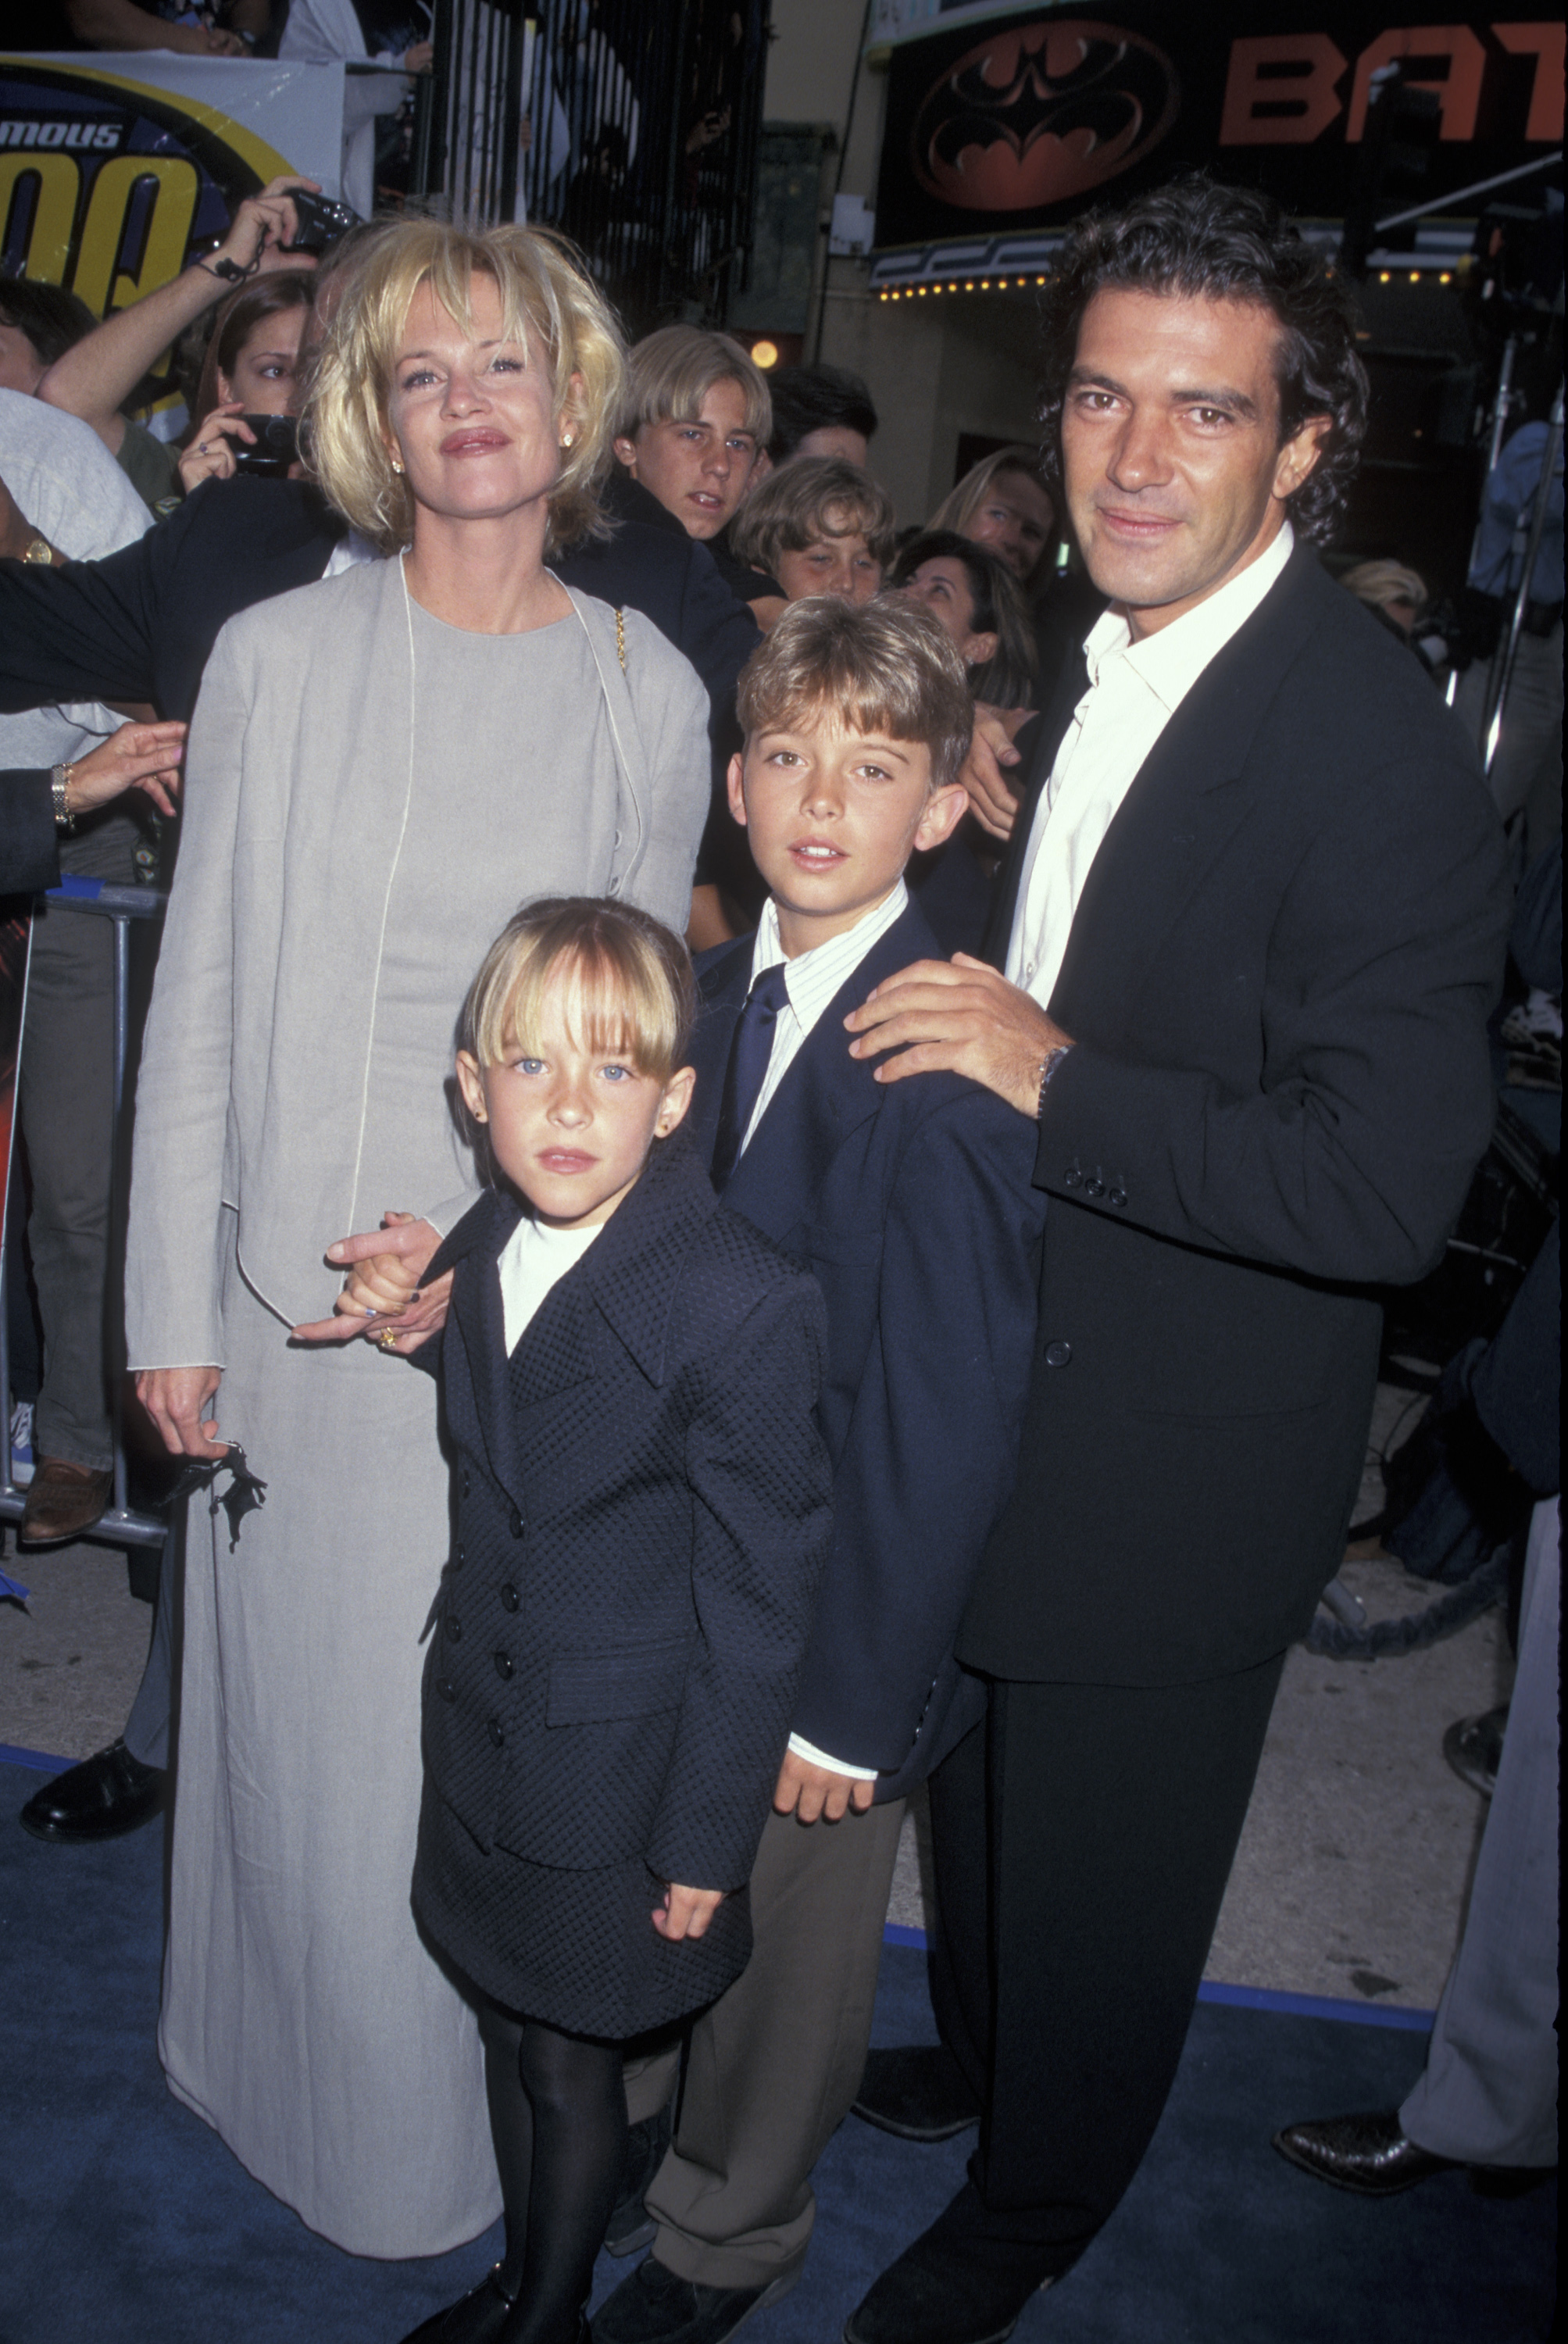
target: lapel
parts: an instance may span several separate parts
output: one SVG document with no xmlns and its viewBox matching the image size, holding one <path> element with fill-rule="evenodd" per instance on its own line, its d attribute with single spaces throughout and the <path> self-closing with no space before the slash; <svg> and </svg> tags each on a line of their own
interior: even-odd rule
<svg viewBox="0 0 1568 2344">
<path fill-rule="evenodd" d="M 1314 606 L 1325 581 L 1312 547 L 1301 541 L 1263 601 L 1205 670 L 1169 721 L 1123 801 L 1094 860 L 1077 910 L 1049 1013 L 1069 1034 L 1107 1037 L 1123 1029 L 1164 941 L 1201 879 L 1255 807 L 1268 776 L 1243 776 L 1250 743 L 1286 672 L 1315 628 Z"/>
<path fill-rule="evenodd" d="M 1078 642 L 1063 662 L 1048 703 L 1034 731 L 1030 760 L 1020 793 L 1017 815 L 993 892 L 993 899 L 980 955 L 999 970 L 1005 964 L 1022 875 L 1037 803 L 1074 712 L 1087 687 L 1087 671 L 1082 645 Z"/>
<path fill-rule="evenodd" d="M 723 1201 L 777 1241 L 799 1225 L 828 1167 L 850 1134 L 881 1109 L 890 1095 L 875 1078 L 874 1061 L 852 1059 L 842 1020 L 880 982 L 918 959 L 941 957 L 940 948 L 918 907 L 912 903 L 858 965 L 820 1016 L 785 1075 L 725 1189 Z M 727 1021 L 732 1033 L 735 1010 Z"/>
<path fill-rule="evenodd" d="M 697 964 L 698 1009 L 689 1056 L 698 1075 L 689 1120 L 696 1153 L 703 1165 L 711 1164 L 716 1137 L 728 1059 L 735 1026 L 747 996 L 754 937 L 749 934 L 733 943 L 718 946 L 700 956 Z"/>
<path fill-rule="evenodd" d="M 517 1502 L 521 1483 L 512 1435 L 511 1411 L 508 1405 L 504 1320 L 498 1267 L 499 1257 L 521 1218 L 521 1207 L 509 1192 L 494 1191 L 486 1193 L 459 1224 L 427 1270 L 427 1279 L 456 1265 L 451 1307 L 467 1361 L 477 1430 L 497 1479 Z"/>
</svg>

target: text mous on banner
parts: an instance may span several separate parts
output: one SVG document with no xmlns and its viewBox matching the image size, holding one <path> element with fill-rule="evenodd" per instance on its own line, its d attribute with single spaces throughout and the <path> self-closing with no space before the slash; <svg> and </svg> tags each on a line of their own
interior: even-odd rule
<svg viewBox="0 0 1568 2344">
<path fill-rule="evenodd" d="M 317 179 L 329 196 L 339 192 L 344 77 L 343 66 L 190 57 L 163 52 L 9 54 L 0 49 L 0 270 L 69 288 L 98 316 L 130 305 L 169 279 L 226 229 L 237 203 L 281 172 Z"/>
</svg>

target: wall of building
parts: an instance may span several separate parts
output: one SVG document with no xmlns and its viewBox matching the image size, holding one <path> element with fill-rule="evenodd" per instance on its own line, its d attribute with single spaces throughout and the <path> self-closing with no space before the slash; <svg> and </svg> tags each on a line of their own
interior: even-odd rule
<svg viewBox="0 0 1568 2344">
<path fill-rule="evenodd" d="M 895 500 L 902 523 L 923 521 L 954 482 L 960 434 L 1027 440 L 1034 437 L 1034 329 L 1027 297 L 1014 293 L 934 296 L 923 300 L 880 301 L 869 289 L 869 264 L 855 259 L 827 259 L 825 233 L 820 238 L 807 355 L 857 369 L 868 382 L 882 422 L 869 460 Z M 826 157 L 822 191 L 824 220 L 835 188 L 874 202 L 883 127 L 885 76 L 858 61 L 864 12 L 853 0 L 773 0 L 773 31 L 764 101 L 766 121 L 833 124 L 837 149 Z"/>
</svg>

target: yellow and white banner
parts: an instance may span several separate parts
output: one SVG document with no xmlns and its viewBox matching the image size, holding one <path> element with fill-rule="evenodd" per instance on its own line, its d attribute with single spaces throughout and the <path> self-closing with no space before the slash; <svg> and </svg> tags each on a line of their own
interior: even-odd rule
<svg viewBox="0 0 1568 2344">
<path fill-rule="evenodd" d="M 225 229 L 238 202 L 282 171 L 311 177 L 333 197 L 339 193 L 344 78 L 343 66 L 190 57 L 163 52 L 16 54 L 0 51 L 0 270 L 70 288 L 97 317 L 129 305 L 170 278 Z"/>
</svg>

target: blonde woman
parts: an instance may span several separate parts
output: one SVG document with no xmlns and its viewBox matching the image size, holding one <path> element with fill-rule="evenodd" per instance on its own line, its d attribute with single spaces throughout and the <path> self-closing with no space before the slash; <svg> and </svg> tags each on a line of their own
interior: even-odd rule
<svg viewBox="0 0 1568 2344">
<path fill-rule="evenodd" d="M 951 530 L 989 548 L 1006 563 L 1027 596 L 1044 582 L 1047 552 L 1056 520 L 1054 504 L 1039 476 L 1039 450 L 1015 442 L 993 452 L 971 468 L 937 508 L 926 524 L 928 530 Z"/>
<path fill-rule="evenodd" d="M 588 527 L 623 389 L 622 348 L 602 298 L 545 234 L 509 226 L 477 235 L 412 222 L 379 237 L 337 306 L 308 409 L 315 465 L 333 503 L 385 555 L 236 617 L 217 638 L 192 727 L 188 809 L 140 1072 L 127 1271 L 127 1335 L 140 1397 L 171 1451 L 210 1459 L 237 1440 L 268 1490 L 232 1549 L 226 1518 L 194 1509 L 185 1596 L 179 1763 L 160 2049 L 171 2086 L 312 2228 L 361 2255 L 433 2255 L 477 2234 L 499 2210 L 474 2019 L 418 1936 L 408 1904 L 420 1795 L 420 1641 L 449 1541 L 431 1384 L 384 1345 L 291 1346 L 290 1329 L 329 1318 L 341 1281 L 323 1250 L 387 1208 L 429 1219 L 427 1253 L 466 1208 L 479 1183 L 445 1099 L 453 1025 L 476 955 L 525 897 L 607 894 L 682 926 L 708 795 L 707 702 L 692 668 L 648 622 L 569 591 L 543 567 L 547 550 Z"/>
</svg>

